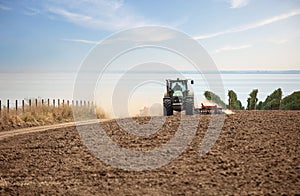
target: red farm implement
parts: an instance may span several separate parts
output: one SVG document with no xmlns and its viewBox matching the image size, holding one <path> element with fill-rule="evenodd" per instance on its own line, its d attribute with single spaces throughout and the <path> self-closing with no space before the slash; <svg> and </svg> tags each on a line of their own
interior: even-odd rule
<svg viewBox="0 0 300 196">
<path fill-rule="evenodd" d="M 206 105 L 208 106 L 203 105 L 203 102 L 201 105 L 201 108 L 196 108 L 195 107 L 196 113 L 203 114 L 218 114 L 222 113 L 222 108 L 221 108 L 216 105 Z"/>
</svg>

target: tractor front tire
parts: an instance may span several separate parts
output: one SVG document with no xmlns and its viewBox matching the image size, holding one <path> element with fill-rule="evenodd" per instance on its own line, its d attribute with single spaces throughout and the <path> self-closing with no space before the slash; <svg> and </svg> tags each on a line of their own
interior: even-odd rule
<svg viewBox="0 0 300 196">
<path fill-rule="evenodd" d="M 173 109 L 171 99 L 165 99 L 163 100 L 164 112 L 164 116 L 169 116 L 173 115 Z"/>
<path fill-rule="evenodd" d="M 186 115 L 193 115 L 194 113 L 194 104 L 193 99 L 187 99 L 186 102 L 185 107 L 186 105 L 185 111 L 186 109 Z"/>
</svg>

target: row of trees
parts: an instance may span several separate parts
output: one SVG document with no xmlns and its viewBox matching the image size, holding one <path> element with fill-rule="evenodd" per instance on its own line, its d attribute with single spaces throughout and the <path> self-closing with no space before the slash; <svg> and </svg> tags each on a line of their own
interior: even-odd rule
<svg viewBox="0 0 300 196">
<path fill-rule="evenodd" d="M 247 100 L 247 110 L 277 110 L 281 109 L 286 110 L 300 110 L 300 91 L 292 93 L 292 94 L 282 98 L 282 92 L 281 88 L 278 88 L 278 89 L 271 93 L 265 100 L 266 101 L 258 101 L 257 94 L 258 96 L 258 89 L 254 89 L 249 95 L 248 99 Z M 237 110 L 241 110 L 245 109 L 242 105 L 241 101 L 237 99 L 237 95 L 233 90 L 229 90 L 228 93 L 228 105 L 227 105 L 222 101 L 220 97 L 212 92 L 208 91 L 205 91 L 204 95 L 206 99 L 210 100 L 224 108 L 227 107 L 228 109 Z"/>
</svg>

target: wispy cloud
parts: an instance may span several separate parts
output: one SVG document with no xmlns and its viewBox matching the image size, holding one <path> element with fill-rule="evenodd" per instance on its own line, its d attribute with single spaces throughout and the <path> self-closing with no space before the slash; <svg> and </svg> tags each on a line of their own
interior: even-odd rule
<svg viewBox="0 0 300 196">
<path fill-rule="evenodd" d="M 296 30 L 286 32 L 288 33 L 283 33 L 279 35 L 274 35 L 268 39 L 268 42 L 274 44 L 280 45 L 290 43 L 295 43 L 294 41 L 295 39 L 299 39 L 300 37 L 300 29 L 296 29 Z"/>
<path fill-rule="evenodd" d="M 25 15 L 32 16 L 40 14 L 41 12 L 39 9 L 28 7 L 24 12 Z"/>
<path fill-rule="evenodd" d="M 289 41 L 286 39 L 282 39 L 278 40 L 272 39 L 273 40 L 269 40 L 269 42 L 280 45 L 283 44 L 287 43 Z"/>
<path fill-rule="evenodd" d="M 0 5 L 0 10 L 8 11 L 12 9 L 12 8 L 2 5 Z"/>
<path fill-rule="evenodd" d="M 106 44 L 115 42 L 126 41 L 133 41 L 137 43 L 147 43 L 151 42 L 151 43 L 155 42 L 159 42 L 176 38 L 176 34 L 163 29 L 152 27 L 147 30 L 143 29 L 144 30 L 137 29 L 133 29 L 129 31 L 124 31 L 120 37 L 108 38 L 110 39 L 104 40 L 99 40 L 99 41 L 83 39 L 76 39 L 64 38 L 60 40 L 70 42 L 75 42 L 85 44 L 92 44 L 94 45 L 99 43 Z M 157 36 L 152 36 L 155 35 Z"/>
<path fill-rule="evenodd" d="M 141 16 L 135 13 L 135 12 L 125 5 L 123 1 L 113 0 L 83 0 L 73 1 L 67 0 L 65 1 L 56 1 L 56 3 L 49 4 L 47 8 L 48 12 L 52 14 L 52 18 L 60 19 L 82 26 L 99 29 L 112 30 L 119 30 L 125 28 L 140 26 L 147 24 L 151 24 L 151 22 L 147 21 Z"/>
<path fill-rule="evenodd" d="M 94 45 L 99 43 L 99 41 L 90 40 L 82 39 L 61 39 L 64 41 L 70 42 L 74 42 L 86 44 L 93 44 Z"/>
<path fill-rule="evenodd" d="M 231 8 L 235 9 L 236 8 L 240 8 L 245 6 L 249 4 L 248 3 L 251 1 L 249 0 L 230 0 Z"/>
<path fill-rule="evenodd" d="M 226 51 L 239 50 L 249 48 L 253 46 L 250 44 L 243 44 L 245 45 L 233 46 L 226 46 L 215 50 L 214 53 L 217 53 Z"/>
<path fill-rule="evenodd" d="M 86 23 L 100 23 L 100 20 L 96 20 L 89 16 L 84 15 L 76 13 L 71 12 L 61 8 L 53 7 L 51 7 L 47 10 L 54 14 L 61 16 L 67 20 L 71 22 L 73 22 L 77 24 Z"/>
<path fill-rule="evenodd" d="M 201 39 L 206 39 L 215 37 L 226 34 L 241 32 L 249 30 L 254 29 L 270 24 L 295 16 L 300 15 L 300 9 L 296 10 L 294 10 L 280 15 L 274 16 L 270 18 L 253 23 L 246 25 L 233 28 L 227 30 L 205 35 L 194 36 L 194 39 L 200 40 Z"/>
</svg>

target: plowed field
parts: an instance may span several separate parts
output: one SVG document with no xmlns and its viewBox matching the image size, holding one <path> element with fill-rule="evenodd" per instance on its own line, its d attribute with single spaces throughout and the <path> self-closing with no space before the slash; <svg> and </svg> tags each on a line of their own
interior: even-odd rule
<svg viewBox="0 0 300 196">
<path fill-rule="evenodd" d="M 152 195 L 165 194 L 172 194 L 176 195 L 187 194 L 207 195 L 242 194 L 300 194 L 300 111 L 242 111 L 232 115 L 227 115 L 220 135 L 209 153 L 203 156 L 199 155 L 200 144 L 206 132 L 210 117 L 209 115 L 201 115 L 197 133 L 191 143 L 181 155 L 165 166 L 149 171 L 127 171 L 109 166 L 95 157 L 82 142 L 75 127 L 70 127 L 24 134 L 5 138 L 0 141 L 0 194 L 16 194 L 25 195 L 44 194 L 48 195 L 59 194 L 85 195 L 90 194 L 108 194 L 137 195 L 148 194 Z M 156 133 L 148 137 L 138 137 L 130 134 L 120 128 L 115 120 L 100 123 L 109 136 L 122 147 L 134 150 L 150 150 L 168 141 L 175 133 L 178 126 L 178 116 L 167 117 L 166 125 Z M 147 123 L 149 118 L 139 118 L 135 121 L 141 123 Z"/>
</svg>

